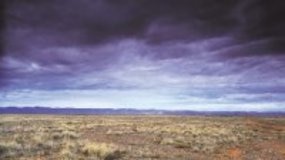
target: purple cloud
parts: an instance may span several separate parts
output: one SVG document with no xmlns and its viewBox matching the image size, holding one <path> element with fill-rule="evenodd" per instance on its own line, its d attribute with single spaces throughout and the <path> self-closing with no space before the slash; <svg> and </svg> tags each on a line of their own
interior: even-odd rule
<svg viewBox="0 0 285 160">
<path fill-rule="evenodd" d="M 2 28 L 0 63 L 0 106 L 15 105 L 34 105 L 69 106 L 70 101 L 77 107 L 136 107 L 145 108 L 152 107 L 172 109 L 217 110 L 284 110 L 285 88 L 285 67 L 284 28 L 285 23 L 282 19 L 284 2 L 277 0 L 273 4 L 263 0 L 240 1 L 236 0 L 231 1 L 225 0 L 213 4 L 211 0 L 195 1 L 183 0 L 176 2 L 169 0 L 160 0 L 156 1 L 144 0 L 133 1 L 129 0 L 85 0 L 79 1 L 73 0 L 66 2 L 58 0 L 41 1 L 31 0 L 7 0 L 0 20 L 6 23 Z"/>
</svg>

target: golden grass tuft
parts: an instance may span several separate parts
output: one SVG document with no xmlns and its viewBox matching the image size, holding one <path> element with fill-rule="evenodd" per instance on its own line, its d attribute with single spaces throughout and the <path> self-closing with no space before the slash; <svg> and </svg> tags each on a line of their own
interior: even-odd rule
<svg viewBox="0 0 285 160">
<path fill-rule="evenodd" d="M 21 145 L 13 141 L 12 142 L 4 143 L 0 143 L 0 159 L 4 157 L 8 157 L 11 156 L 16 155 L 21 151 L 22 147 Z"/>
<path fill-rule="evenodd" d="M 101 159 L 112 159 L 109 157 L 115 157 L 119 156 L 120 152 L 118 147 L 117 146 L 113 144 L 101 143 L 88 143 L 84 145 L 81 151 L 82 151 L 83 154 L 87 156 L 93 156 L 97 157 Z"/>
</svg>

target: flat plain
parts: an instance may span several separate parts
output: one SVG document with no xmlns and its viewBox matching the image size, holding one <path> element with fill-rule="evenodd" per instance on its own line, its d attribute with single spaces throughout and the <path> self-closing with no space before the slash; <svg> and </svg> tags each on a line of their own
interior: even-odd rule
<svg viewBox="0 0 285 160">
<path fill-rule="evenodd" d="M 141 116 L 104 116 L 82 115 L 0 115 L 0 160 L 79 160 L 114 160 L 118 159 L 127 160 L 226 160 L 285 160 L 285 117 L 233 117 L 205 116 L 157 116 L 153 115 Z"/>
</svg>

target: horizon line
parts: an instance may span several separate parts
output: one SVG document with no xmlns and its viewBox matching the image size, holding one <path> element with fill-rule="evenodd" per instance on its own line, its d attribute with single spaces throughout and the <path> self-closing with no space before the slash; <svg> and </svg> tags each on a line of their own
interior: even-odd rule
<svg viewBox="0 0 285 160">
<path fill-rule="evenodd" d="M 7 108 L 16 108 L 21 109 L 30 108 L 49 109 L 67 109 L 82 110 L 87 109 L 92 110 L 102 110 L 106 109 L 113 110 L 128 110 L 147 111 L 167 111 L 174 112 L 178 111 L 195 112 L 232 112 L 253 113 L 253 112 L 258 113 L 285 113 L 285 111 L 280 110 L 278 111 L 258 110 L 260 111 L 250 110 L 200 110 L 182 109 L 167 109 L 149 108 L 140 108 L 122 107 L 117 108 L 107 107 L 66 107 L 50 106 L 52 107 L 44 106 L 0 106 L 0 109 Z"/>
</svg>

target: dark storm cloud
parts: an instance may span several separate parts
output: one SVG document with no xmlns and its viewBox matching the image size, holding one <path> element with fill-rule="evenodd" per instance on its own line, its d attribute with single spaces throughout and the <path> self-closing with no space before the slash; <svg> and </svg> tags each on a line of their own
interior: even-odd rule
<svg viewBox="0 0 285 160">
<path fill-rule="evenodd" d="M 209 0 L 203 1 L 188 1 L 184 0 L 176 2 L 170 0 L 158 1 L 147 1 L 143 0 L 137 1 L 88 0 L 78 1 L 72 0 L 67 2 L 56 0 L 46 1 L 24 0 L 22 1 L 16 0 L 7 1 L 6 13 L 7 12 L 6 20 L 8 21 L 7 33 L 9 38 L 7 39 L 8 47 L 17 52 L 22 51 L 28 52 L 34 48 L 39 47 L 48 47 L 56 45 L 62 46 L 63 45 L 73 46 L 84 45 L 92 45 L 109 41 L 131 37 L 143 39 L 153 42 L 180 40 L 195 40 L 203 38 L 212 37 L 232 31 L 237 24 L 231 13 L 233 8 L 237 2 L 235 1 L 224 1 L 220 3 L 213 3 Z M 33 47 L 26 43 L 34 43 Z M 18 43 L 16 47 L 12 44 Z"/>
<path fill-rule="evenodd" d="M 5 17 L 4 12 L 5 6 L 4 6 L 5 4 L 2 0 L 0 3 L 0 58 L 2 57 L 4 46 L 4 35 L 5 21 Z"/>
<path fill-rule="evenodd" d="M 0 63 L 1 61 L 2 56 L 3 58 L 5 45 L 6 44 L 5 41 L 5 29 L 6 25 L 5 14 L 4 9 L 5 11 L 5 5 L 4 1 L 1 1 L 0 4 Z M 3 74 L 1 62 L 0 64 L 0 76 L 2 77 Z M 2 86 L 3 85 L 1 79 L 0 82 L 0 86 Z"/>
<path fill-rule="evenodd" d="M 285 21 L 281 19 L 285 12 L 285 3 L 280 0 L 220 0 L 216 2 L 211 0 L 81 0 L 6 0 L 4 8 L 1 4 L 1 25 L 1 35 L 0 72 L 0 85 L 3 91 L 19 97 L 25 96 L 21 90 L 27 90 L 37 98 L 38 93 L 43 93 L 47 98 L 54 99 L 51 95 L 56 92 L 57 97 L 71 89 L 69 97 L 75 94 L 87 96 L 95 95 L 100 97 L 100 93 L 113 98 L 122 96 L 117 93 L 121 91 L 124 96 L 146 96 L 138 102 L 148 105 L 154 105 L 158 102 L 150 98 L 146 98 L 148 94 L 156 96 L 161 105 L 174 104 L 191 103 L 203 103 L 207 102 L 220 104 L 241 103 L 281 103 L 284 97 L 285 49 Z M 176 99 L 172 97 L 181 97 Z"/>
<path fill-rule="evenodd" d="M 281 16 L 284 11 L 280 1 L 270 2 L 262 0 L 247 0 L 242 1 L 234 0 L 224 0 L 214 4 L 211 0 L 196 1 L 182 0 L 177 2 L 172 0 L 159 0 L 155 1 L 141 0 L 137 1 L 125 0 L 113 1 L 115 0 L 86 0 L 80 1 L 72 0 L 67 2 L 56 0 L 46 1 L 24 0 L 12 0 L 6 2 L 6 19 L 8 23 L 6 34 L 9 38 L 6 41 L 10 52 L 34 52 L 30 50 L 46 48 L 53 46 L 69 46 L 90 45 L 128 38 L 136 38 L 146 40 L 150 42 L 181 41 L 190 41 L 199 40 L 227 35 L 233 36 L 242 43 L 249 43 L 254 40 L 271 38 L 272 42 L 265 44 L 274 50 L 284 50 L 283 40 L 275 40 L 275 37 L 282 37 L 283 34 L 284 22 L 280 20 Z"/>
<path fill-rule="evenodd" d="M 240 20 L 243 24 L 244 22 L 244 27 L 245 35 L 254 39 L 268 37 L 283 37 L 285 34 L 284 30 L 285 24 L 284 20 L 282 20 L 282 16 L 280 16 L 285 14 L 284 8 L 285 6 L 284 1 L 280 0 L 269 1 L 263 0 L 253 0 L 248 2 L 244 1 L 248 5 L 242 5 L 241 9 L 239 11 Z"/>
<path fill-rule="evenodd" d="M 73 0 L 67 2 L 55 0 L 49 1 L 16 1 L 18 0 L 7 3 L 9 7 L 8 12 L 11 28 L 19 29 L 19 32 L 25 32 L 22 34 L 30 34 L 29 32 L 34 33 L 35 38 L 41 38 L 43 41 L 56 44 L 63 45 L 67 43 L 67 45 L 91 44 L 103 42 L 109 39 L 118 38 L 131 35 L 139 32 L 140 28 L 143 28 L 145 22 L 140 16 L 140 11 L 135 10 L 136 6 L 126 3 L 112 3 L 108 1 L 104 1 L 98 0 L 94 1 L 88 0 L 79 1 Z M 49 42 L 54 40 L 56 42 Z"/>
</svg>

